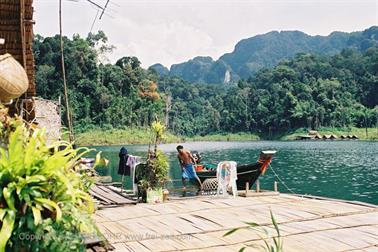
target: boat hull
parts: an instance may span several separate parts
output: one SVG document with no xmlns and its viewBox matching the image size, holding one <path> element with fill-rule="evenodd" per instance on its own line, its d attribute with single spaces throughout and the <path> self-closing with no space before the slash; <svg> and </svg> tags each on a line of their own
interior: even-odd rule
<svg viewBox="0 0 378 252">
<path fill-rule="evenodd" d="M 261 169 L 264 163 L 260 163 L 258 162 L 254 164 L 250 164 L 242 165 L 237 166 L 237 190 L 241 190 L 245 189 L 246 185 L 247 181 L 248 182 L 250 187 L 254 184 L 261 174 L 262 173 Z M 211 170 L 213 171 L 199 171 L 198 170 L 197 175 L 201 181 L 202 182 L 203 182 L 207 179 L 216 178 L 216 170 Z"/>
</svg>

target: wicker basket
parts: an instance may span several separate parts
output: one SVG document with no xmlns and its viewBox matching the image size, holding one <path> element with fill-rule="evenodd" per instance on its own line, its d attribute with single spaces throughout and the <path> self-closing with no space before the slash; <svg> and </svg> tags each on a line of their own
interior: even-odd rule
<svg viewBox="0 0 378 252">
<path fill-rule="evenodd" d="M 28 79 L 26 72 L 19 62 L 14 59 L 9 53 L 4 55 L 0 55 L 0 100 L 3 102 L 7 102 L 11 100 L 20 96 L 27 91 L 29 84 Z"/>
</svg>

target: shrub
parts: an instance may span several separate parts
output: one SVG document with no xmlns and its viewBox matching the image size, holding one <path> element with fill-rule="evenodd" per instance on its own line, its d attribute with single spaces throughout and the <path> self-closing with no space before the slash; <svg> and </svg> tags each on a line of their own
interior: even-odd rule
<svg viewBox="0 0 378 252">
<path fill-rule="evenodd" d="M 28 128 L 20 119 L 7 117 L 5 108 L 0 108 L 0 252 L 7 251 L 85 251 L 82 233 L 99 233 L 91 217 L 94 207 L 93 201 L 87 192 L 89 183 L 84 174 L 80 174 L 77 170 L 78 159 L 91 150 L 85 149 L 74 149 L 68 142 L 58 141 L 48 147 L 44 130 Z M 64 150 L 58 149 L 64 145 Z"/>
</svg>

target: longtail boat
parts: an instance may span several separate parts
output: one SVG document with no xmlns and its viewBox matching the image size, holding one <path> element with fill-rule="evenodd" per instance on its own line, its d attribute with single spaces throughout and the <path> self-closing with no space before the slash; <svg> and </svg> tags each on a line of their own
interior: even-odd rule
<svg viewBox="0 0 378 252">
<path fill-rule="evenodd" d="M 260 176 L 260 175 L 264 173 L 271 162 L 274 154 L 277 152 L 269 150 L 266 151 L 262 151 L 257 162 L 252 164 L 237 165 L 237 187 L 239 191 L 245 189 L 246 184 L 248 181 L 250 188 Z M 197 175 L 202 183 L 207 179 L 216 178 L 216 173 L 217 173 L 216 169 L 207 169 L 205 164 L 203 169 L 197 169 Z"/>
</svg>

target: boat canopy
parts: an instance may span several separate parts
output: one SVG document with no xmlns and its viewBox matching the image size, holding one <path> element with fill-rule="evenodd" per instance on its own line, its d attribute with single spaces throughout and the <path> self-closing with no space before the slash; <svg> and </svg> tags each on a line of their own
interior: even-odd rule
<svg viewBox="0 0 378 252">
<path fill-rule="evenodd" d="M 264 150 L 266 151 L 262 151 L 262 153 L 268 155 L 272 155 L 276 153 L 278 151 L 272 150 Z"/>
</svg>

